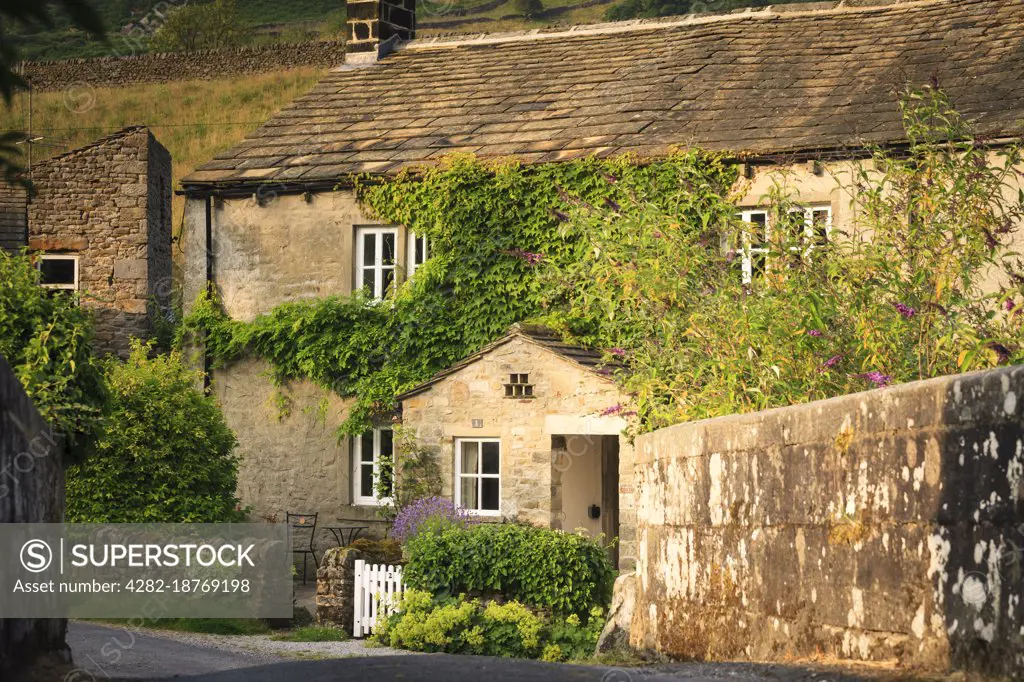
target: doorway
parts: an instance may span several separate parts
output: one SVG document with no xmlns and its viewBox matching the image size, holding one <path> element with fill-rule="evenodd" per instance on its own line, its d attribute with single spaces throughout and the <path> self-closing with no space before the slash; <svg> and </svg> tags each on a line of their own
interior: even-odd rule
<svg viewBox="0 0 1024 682">
<path fill-rule="evenodd" d="M 618 496 L 619 445 L 618 436 L 598 435 L 569 434 L 552 436 L 552 505 L 551 527 L 573 533 L 582 528 L 591 538 L 604 534 L 606 543 L 617 537 L 619 529 L 618 515 L 619 509 Z M 610 558 L 617 563 L 617 548 L 612 548 Z"/>
</svg>

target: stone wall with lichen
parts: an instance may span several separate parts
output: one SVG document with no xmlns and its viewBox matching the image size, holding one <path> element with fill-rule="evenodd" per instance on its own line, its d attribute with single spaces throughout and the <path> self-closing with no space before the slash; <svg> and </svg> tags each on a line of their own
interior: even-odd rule
<svg viewBox="0 0 1024 682">
<path fill-rule="evenodd" d="M 937 671 L 957 669 L 1017 675 L 1024 667 L 1024 366 L 933 379 L 781 409 L 678 425 L 637 438 L 638 530 L 637 600 L 631 630 L 631 645 L 697 659 L 789 660 L 822 655 L 869 661 L 897 661 L 904 666 Z"/>
</svg>

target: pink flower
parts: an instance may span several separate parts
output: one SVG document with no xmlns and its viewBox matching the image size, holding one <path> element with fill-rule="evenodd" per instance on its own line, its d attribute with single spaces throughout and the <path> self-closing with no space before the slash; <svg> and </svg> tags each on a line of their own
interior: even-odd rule
<svg viewBox="0 0 1024 682">
<path fill-rule="evenodd" d="M 892 376 L 883 374 L 877 370 L 855 375 L 859 378 L 862 378 L 871 382 L 877 387 L 884 387 L 890 384 L 892 380 Z"/>
<path fill-rule="evenodd" d="M 626 355 L 626 350 L 618 346 L 613 348 L 609 349 L 609 353 L 616 356 L 622 356 Z"/>
<path fill-rule="evenodd" d="M 815 329 L 807 330 L 807 334 L 813 337 L 821 337 L 823 336 L 823 332 L 819 330 Z"/>
<path fill-rule="evenodd" d="M 823 363 L 819 371 L 824 372 L 831 368 L 835 366 L 839 363 L 843 356 L 841 355 L 837 355 L 831 357 Z"/>
<path fill-rule="evenodd" d="M 912 317 L 916 314 L 916 310 L 902 303 L 897 302 L 893 304 L 897 311 L 904 317 L 908 319 Z"/>
</svg>

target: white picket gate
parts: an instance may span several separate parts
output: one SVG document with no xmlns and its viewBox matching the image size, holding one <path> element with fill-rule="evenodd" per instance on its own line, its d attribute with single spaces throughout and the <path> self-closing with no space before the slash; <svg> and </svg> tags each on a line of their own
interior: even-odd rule
<svg viewBox="0 0 1024 682">
<path fill-rule="evenodd" d="M 355 560 L 353 636 L 359 638 L 372 633 L 376 627 L 378 615 L 388 616 L 397 610 L 404 587 L 402 579 L 402 566 L 368 564 L 363 560 Z"/>
</svg>

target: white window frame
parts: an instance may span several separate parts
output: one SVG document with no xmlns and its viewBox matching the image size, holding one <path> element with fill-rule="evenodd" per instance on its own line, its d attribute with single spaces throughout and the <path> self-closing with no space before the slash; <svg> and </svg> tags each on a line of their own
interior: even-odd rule
<svg viewBox="0 0 1024 682">
<path fill-rule="evenodd" d="M 362 435 L 352 437 L 352 496 L 353 504 L 359 506 L 383 506 L 391 503 L 392 497 L 382 498 L 378 497 L 377 485 L 381 469 L 381 435 L 384 430 L 391 433 L 392 429 L 373 429 L 373 457 L 372 462 L 364 462 L 362 458 L 362 448 L 363 442 Z M 373 469 L 373 491 L 371 496 L 361 495 L 362 469 L 369 464 Z M 394 456 L 394 442 L 392 433 L 392 459 Z M 393 495 L 395 482 L 393 477 L 392 482 L 392 493 Z"/>
<path fill-rule="evenodd" d="M 407 270 L 410 277 L 414 274 L 417 269 L 430 257 L 428 240 L 426 236 L 416 235 L 412 230 L 408 230 L 407 259 L 408 265 Z M 416 261 L 416 246 L 418 241 L 422 242 L 423 248 L 423 259 L 420 263 Z"/>
<path fill-rule="evenodd" d="M 370 295 L 375 300 L 382 300 L 387 293 L 384 289 L 384 273 L 389 270 L 392 274 L 392 287 L 396 284 L 396 272 L 398 241 L 398 228 L 394 226 L 356 226 L 355 283 L 356 291 L 365 288 L 364 281 L 364 273 L 371 270 L 374 274 L 374 284 Z M 395 247 L 395 261 L 388 265 L 383 263 L 383 237 L 387 234 L 393 235 Z M 375 235 L 375 256 L 373 265 L 365 265 L 365 254 L 364 239 L 365 235 Z"/>
<path fill-rule="evenodd" d="M 455 470 L 454 493 L 453 498 L 456 506 L 462 509 L 468 514 L 483 516 L 497 516 L 501 514 L 502 500 L 502 481 L 501 468 L 503 455 L 500 438 L 468 437 L 455 439 Z M 474 478 L 478 480 L 478 491 L 482 491 L 482 479 L 498 479 L 498 509 L 482 509 L 465 506 L 461 498 L 461 483 L 464 478 Z M 480 472 L 466 474 L 462 473 L 462 448 L 464 443 L 479 443 L 478 451 Z M 497 474 L 482 474 L 482 443 L 497 443 L 498 447 L 499 466 Z"/>
<path fill-rule="evenodd" d="M 76 291 L 79 289 L 80 275 L 80 269 L 79 256 L 75 255 L 61 254 L 38 254 L 36 258 L 36 268 L 41 271 L 43 262 L 59 260 L 70 261 L 74 262 L 74 280 L 73 284 L 49 284 L 41 283 L 41 287 L 57 290 Z"/>
<path fill-rule="evenodd" d="M 832 207 L 828 204 L 813 204 L 792 209 L 791 213 L 804 213 L 804 235 L 806 246 L 804 250 L 805 257 L 809 257 L 813 250 L 817 247 L 814 222 L 815 214 L 822 212 L 826 212 L 825 233 L 827 242 L 831 240 L 833 218 Z M 766 258 L 771 248 L 751 248 L 748 233 L 744 231 L 742 237 L 742 246 L 740 253 L 742 260 L 742 280 L 745 285 L 752 282 L 753 259 L 752 254 L 764 254 Z M 767 209 L 746 209 L 737 213 L 737 217 L 744 223 L 753 224 L 753 215 L 763 215 L 765 219 L 765 225 L 764 244 L 769 245 L 771 231 L 770 214 Z M 766 261 L 765 266 L 766 272 L 769 266 Z M 790 250 L 796 251 L 797 247 Z"/>
</svg>

